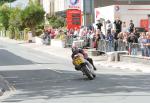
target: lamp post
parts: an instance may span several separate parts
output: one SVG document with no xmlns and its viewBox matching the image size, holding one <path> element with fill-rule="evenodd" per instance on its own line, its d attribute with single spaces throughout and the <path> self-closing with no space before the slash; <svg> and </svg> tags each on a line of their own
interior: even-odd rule
<svg viewBox="0 0 150 103">
<path fill-rule="evenodd" d="M 86 4 L 85 0 L 83 0 L 83 13 L 84 23 L 84 27 L 86 24 Z"/>
<path fill-rule="evenodd" d="M 148 30 L 150 33 L 150 13 L 148 16 Z"/>
<path fill-rule="evenodd" d="M 93 23 L 94 13 L 94 0 L 90 0 L 90 5 L 91 11 L 90 9 L 91 13 L 91 17 L 90 15 L 91 19 L 91 25 Z"/>
</svg>

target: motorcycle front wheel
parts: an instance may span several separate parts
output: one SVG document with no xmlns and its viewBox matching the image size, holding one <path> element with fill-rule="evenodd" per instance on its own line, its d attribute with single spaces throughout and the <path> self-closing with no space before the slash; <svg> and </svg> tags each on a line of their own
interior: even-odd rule
<svg viewBox="0 0 150 103">
<path fill-rule="evenodd" d="M 91 72 L 89 67 L 87 66 L 89 65 L 84 65 L 86 66 L 82 66 L 82 69 L 86 76 L 91 80 L 92 80 L 97 76 Z"/>
</svg>

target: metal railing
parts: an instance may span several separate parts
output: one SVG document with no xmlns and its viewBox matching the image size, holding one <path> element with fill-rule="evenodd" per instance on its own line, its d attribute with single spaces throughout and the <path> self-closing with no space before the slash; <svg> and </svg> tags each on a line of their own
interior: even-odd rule
<svg viewBox="0 0 150 103">
<path fill-rule="evenodd" d="M 27 40 L 28 39 L 28 35 L 23 32 L 25 31 L 20 31 L 14 35 L 10 34 L 10 31 L 6 31 L 2 30 L 1 32 L 0 30 L 0 37 L 6 37 L 15 39 L 20 40 Z"/>
<path fill-rule="evenodd" d="M 98 44 L 98 46 L 97 50 L 104 52 L 108 52 L 119 51 L 128 51 L 128 54 L 131 55 L 139 55 L 143 56 L 150 57 L 150 43 L 147 43 L 143 44 L 143 46 L 140 45 L 142 44 L 136 43 L 129 43 L 125 42 L 122 40 L 111 41 L 105 40 L 100 40 Z"/>
</svg>

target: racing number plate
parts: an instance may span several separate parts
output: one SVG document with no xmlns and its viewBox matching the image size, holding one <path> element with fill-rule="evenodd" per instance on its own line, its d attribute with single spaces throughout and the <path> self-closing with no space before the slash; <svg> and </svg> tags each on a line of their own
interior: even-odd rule
<svg viewBox="0 0 150 103">
<path fill-rule="evenodd" d="M 80 58 L 76 58 L 74 61 L 75 65 L 79 65 L 83 63 L 83 60 Z"/>
</svg>

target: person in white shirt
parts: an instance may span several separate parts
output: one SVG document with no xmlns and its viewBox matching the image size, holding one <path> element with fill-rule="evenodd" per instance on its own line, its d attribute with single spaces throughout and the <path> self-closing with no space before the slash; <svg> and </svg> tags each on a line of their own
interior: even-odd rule
<svg viewBox="0 0 150 103">
<path fill-rule="evenodd" d="M 111 34 L 111 29 L 112 31 L 113 26 L 110 20 L 107 20 L 106 25 L 107 35 L 110 34 Z"/>
</svg>

